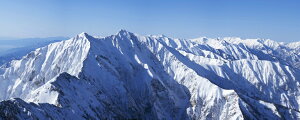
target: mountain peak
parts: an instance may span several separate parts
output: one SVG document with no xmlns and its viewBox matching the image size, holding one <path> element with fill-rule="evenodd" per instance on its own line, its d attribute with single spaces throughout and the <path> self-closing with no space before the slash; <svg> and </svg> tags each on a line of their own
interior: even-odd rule
<svg viewBox="0 0 300 120">
<path fill-rule="evenodd" d="M 79 34 L 78 33 L 77 37 L 84 37 L 91 36 L 89 35 L 85 32 L 83 32 Z"/>
<path fill-rule="evenodd" d="M 117 34 L 117 35 L 122 36 L 128 36 L 131 32 L 128 31 L 124 29 L 121 29 Z"/>
<path fill-rule="evenodd" d="M 130 32 L 125 29 L 121 29 L 120 28 L 119 33 L 123 33 Z"/>
<path fill-rule="evenodd" d="M 300 74 L 298 68 L 289 67 L 300 65 L 300 57 L 284 47 L 268 47 L 277 45 L 270 41 L 261 43 L 256 40 L 242 40 L 238 38 L 228 38 L 228 42 L 223 38 L 203 38 L 187 40 L 142 36 L 121 29 L 117 34 L 103 38 L 96 38 L 84 32 L 68 40 L 51 44 L 45 47 L 40 48 L 19 60 L 12 61 L 8 66 L 0 69 L 0 115 L 0 119 L 14 118 L 61 119 L 107 119 L 111 118 L 120 119 L 204 119 L 208 117 L 214 119 L 241 119 L 246 118 L 253 119 L 257 118 L 276 119 L 293 119 L 295 114 L 299 116 L 299 78 Z M 10 99 L 16 97 L 21 99 Z"/>
</svg>

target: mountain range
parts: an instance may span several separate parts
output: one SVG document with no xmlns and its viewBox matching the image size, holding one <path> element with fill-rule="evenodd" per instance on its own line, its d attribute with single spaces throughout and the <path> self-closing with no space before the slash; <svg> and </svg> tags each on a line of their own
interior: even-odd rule
<svg viewBox="0 0 300 120">
<path fill-rule="evenodd" d="M 13 60 L 1 66 L 0 71 L 0 119 L 7 119 L 113 119 L 180 120 L 191 119 L 195 120 L 216 119 L 226 120 L 247 119 L 268 119 L 272 120 L 283 119 L 300 119 L 300 42 L 290 43 L 283 43 L 265 39 L 244 39 L 232 37 L 214 39 L 205 37 L 193 39 L 178 39 L 160 35 L 152 35 L 144 36 L 129 32 L 121 29 L 117 34 L 105 37 L 94 37 L 86 33 L 82 33 L 68 40 L 52 43 L 46 46 L 38 48 L 17 60 Z"/>
</svg>

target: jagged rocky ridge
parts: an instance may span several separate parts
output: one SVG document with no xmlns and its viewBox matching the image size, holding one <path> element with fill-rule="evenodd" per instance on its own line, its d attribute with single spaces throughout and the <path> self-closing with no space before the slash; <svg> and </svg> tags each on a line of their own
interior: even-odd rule
<svg viewBox="0 0 300 120">
<path fill-rule="evenodd" d="M 189 39 L 175 39 L 164 36 L 142 36 L 122 30 L 115 35 L 102 38 L 93 37 L 85 33 L 80 34 L 70 40 L 54 43 L 36 50 L 19 60 L 15 60 L 1 67 L 0 76 L 0 118 L 5 119 L 134 119 L 244 119 L 299 119 L 300 86 L 299 82 L 300 76 L 299 45 L 279 43 L 271 40 L 230 38 L 216 39 L 205 38 Z"/>
</svg>

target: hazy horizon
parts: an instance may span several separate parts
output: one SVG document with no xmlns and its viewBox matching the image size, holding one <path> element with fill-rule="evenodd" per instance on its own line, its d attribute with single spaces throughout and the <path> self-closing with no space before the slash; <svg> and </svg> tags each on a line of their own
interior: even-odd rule
<svg viewBox="0 0 300 120">
<path fill-rule="evenodd" d="M 300 14 L 297 14 L 300 10 L 298 6 L 300 2 L 295 0 L 281 1 L 272 1 L 268 0 L 264 1 L 255 0 L 249 1 L 238 1 L 234 0 L 222 1 L 173 1 L 169 0 L 165 1 L 160 1 L 156 0 L 150 1 L 140 1 L 136 0 L 124 1 L 119 0 L 111 1 L 102 1 L 88 0 L 90 1 L 76 0 L 72 1 L 70 0 L 62 1 L 58 0 L 44 1 L 33 0 L 25 1 L 18 0 L 17 1 L 8 1 L 0 0 L 0 15 L 5 17 L 1 18 L 0 27 L 0 38 L 40 38 L 61 36 L 64 37 L 72 37 L 82 32 L 86 32 L 92 35 L 106 36 L 117 33 L 120 29 L 125 29 L 131 32 L 146 35 L 152 34 L 154 35 L 163 34 L 170 37 L 179 38 L 195 38 L 205 36 L 210 38 L 225 37 L 257 38 L 270 39 L 281 42 L 292 42 L 299 41 L 298 35 L 300 30 Z"/>
</svg>

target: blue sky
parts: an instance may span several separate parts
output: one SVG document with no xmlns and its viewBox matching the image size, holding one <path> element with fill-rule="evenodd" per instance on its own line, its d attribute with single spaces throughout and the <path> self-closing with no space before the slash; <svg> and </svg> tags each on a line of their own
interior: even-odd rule
<svg viewBox="0 0 300 120">
<path fill-rule="evenodd" d="M 300 41 L 300 6 L 300 1 L 294 0 L 147 0 L 56 0 L 0 0 L 0 37 L 26 38 L 27 37 L 40 37 L 61 36 L 72 37 L 82 32 L 86 32 L 92 35 L 97 35 L 104 36 L 114 34 L 120 29 L 126 29 L 129 31 L 144 35 L 149 34 L 164 34 L 168 36 L 180 38 L 193 38 L 202 36 L 213 37 L 217 37 L 236 36 L 244 38 L 269 38 L 278 41 L 290 42 L 293 41 Z"/>
</svg>

